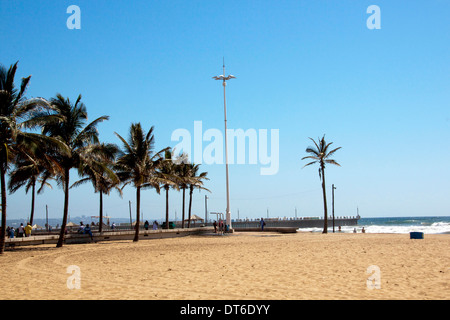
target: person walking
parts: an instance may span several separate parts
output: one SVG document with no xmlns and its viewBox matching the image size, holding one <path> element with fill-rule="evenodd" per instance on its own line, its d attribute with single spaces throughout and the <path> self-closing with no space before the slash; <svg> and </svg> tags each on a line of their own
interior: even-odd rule
<svg viewBox="0 0 450 320">
<path fill-rule="evenodd" d="M 264 231 L 264 227 L 266 224 L 263 218 L 262 217 L 260 221 L 261 231 Z"/>
</svg>

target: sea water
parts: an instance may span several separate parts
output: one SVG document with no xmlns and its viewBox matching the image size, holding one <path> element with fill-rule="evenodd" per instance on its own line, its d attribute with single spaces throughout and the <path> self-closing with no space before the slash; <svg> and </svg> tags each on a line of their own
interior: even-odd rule
<svg viewBox="0 0 450 320">
<path fill-rule="evenodd" d="M 433 234 L 450 233 L 450 216 L 426 216 L 421 217 L 385 217 L 369 218 L 361 217 L 356 226 L 341 226 L 341 232 L 348 233 L 352 233 L 355 229 L 359 234 L 364 226 L 364 228 L 366 233 L 394 233 L 407 234 L 411 232 L 422 232 L 425 234 Z M 26 219 L 7 221 L 7 225 L 17 227 L 22 223 L 26 225 Z M 302 228 L 297 231 L 304 232 L 322 232 L 324 228 Z M 61 219 L 49 219 L 49 224 L 53 226 L 53 229 L 57 224 L 61 225 Z M 332 232 L 333 228 L 332 219 L 328 219 L 328 232 Z M 36 218 L 34 223 L 45 226 L 45 220 Z M 338 232 L 339 225 L 335 224 L 335 232 Z M 115 223 L 120 222 L 121 219 L 115 219 Z M 91 223 L 91 221 L 84 221 L 84 223 Z M 126 219 L 122 219 L 125 221 L 130 221 Z"/>
<path fill-rule="evenodd" d="M 357 226 L 341 226 L 341 232 L 348 233 L 352 233 L 356 229 L 357 233 L 361 233 L 363 226 L 366 233 L 393 233 L 406 234 L 412 232 L 422 232 L 425 234 L 435 234 L 450 233 L 450 216 L 432 216 L 428 217 L 389 217 L 367 218 L 361 218 L 358 222 Z M 298 231 L 322 232 L 324 228 L 303 228 Z M 333 232 L 333 223 L 330 218 L 328 221 L 328 232 Z M 335 232 L 338 232 L 339 226 L 335 224 Z"/>
</svg>

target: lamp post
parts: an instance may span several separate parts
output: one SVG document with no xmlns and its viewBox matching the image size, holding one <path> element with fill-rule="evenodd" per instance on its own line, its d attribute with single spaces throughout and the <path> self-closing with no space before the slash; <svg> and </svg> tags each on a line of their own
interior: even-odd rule
<svg viewBox="0 0 450 320">
<path fill-rule="evenodd" d="M 207 222 L 208 224 L 208 216 L 207 205 L 207 201 L 208 197 L 209 196 L 205 195 L 205 226 Z"/>
<path fill-rule="evenodd" d="M 333 234 L 335 231 L 335 222 L 334 207 L 334 190 L 337 188 L 333 185 L 335 184 L 332 184 L 332 208 L 333 224 Z"/>
<path fill-rule="evenodd" d="M 223 61 L 223 74 L 218 76 L 213 77 L 213 79 L 218 80 L 222 80 L 223 82 L 224 98 L 224 110 L 225 132 L 225 146 L 226 168 L 226 193 L 227 197 L 226 220 L 226 226 L 227 224 L 231 230 L 231 215 L 230 211 L 229 190 L 228 165 L 228 161 L 227 138 L 227 119 L 226 114 L 227 116 L 226 107 L 226 81 L 236 78 L 232 75 L 225 76 L 225 65 Z"/>
</svg>

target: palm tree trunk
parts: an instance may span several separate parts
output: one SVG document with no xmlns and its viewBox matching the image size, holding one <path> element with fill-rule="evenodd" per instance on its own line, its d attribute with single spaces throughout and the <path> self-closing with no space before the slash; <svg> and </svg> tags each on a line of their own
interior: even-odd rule
<svg viewBox="0 0 450 320">
<path fill-rule="evenodd" d="M 323 165 L 321 166 L 322 180 L 323 199 L 324 203 L 324 228 L 322 233 L 327 233 L 328 224 L 327 205 L 326 195 L 325 178 L 324 171 L 324 167 Z"/>
<path fill-rule="evenodd" d="M 137 187 L 136 196 L 136 204 L 137 202 L 136 209 L 136 216 L 135 231 L 135 235 L 133 241 L 136 242 L 139 240 L 139 231 L 140 225 L 139 227 L 140 215 L 140 191 L 141 187 L 139 186 Z"/>
<path fill-rule="evenodd" d="M 188 217 L 188 228 L 190 228 L 191 218 L 191 212 L 192 202 L 193 186 L 190 186 L 190 198 L 189 202 Z"/>
<path fill-rule="evenodd" d="M 1 255 L 4 251 L 5 247 L 6 229 L 6 190 L 5 171 L 3 167 L 3 163 L 0 163 L 1 186 L 1 208 L 2 212 L 1 215 L 2 219 L 0 237 L 0 253 Z"/>
<path fill-rule="evenodd" d="M 101 190 L 99 191 L 100 195 L 100 202 L 99 217 L 99 232 L 102 233 L 103 217 L 103 198 L 102 194 L 103 194 Z"/>
<path fill-rule="evenodd" d="M 65 231 L 66 227 L 68 214 L 69 196 L 69 174 L 70 170 L 69 168 L 65 168 L 64 179 L 65 186 L 64 187 L 65 196 L 64 203 L 64 208 L 63 219 L 62 223 L 59 237 L 58 242 L 56 247 L 62 247 L 63 245 L 65 235 Z"/>
<path fill-rule="evenodd" d="M 182 202 L 183 200 L 182 207 L 182 228 L 184 228 L 185 214 L 185 188 L 183 188 L 183 195 L 182 200 L 183 198 Z"/>
<path fill-rule="evenodd" d="M 33 224 L 34 213 L 35 201 L 35 181 L 33 181 L 32 188 L 32 195 L 31 210 L 30 217 L 29 221 L 32 226 Z"/>
<path fill-rule="evenodd" d="M 166 189 L 166 229 L 169 229 L 169 189 L 168 187 L 164 188 Z"/>
</svg>

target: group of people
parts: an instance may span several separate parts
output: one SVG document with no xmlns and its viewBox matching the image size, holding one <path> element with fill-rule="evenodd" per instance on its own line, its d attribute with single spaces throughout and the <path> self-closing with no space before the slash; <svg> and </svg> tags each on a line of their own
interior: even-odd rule
<svg viewBox="0 0 450 320">
<path fill-rule="evenodd" d="M 225 224 L 223 224 L 225 223 L 221 220 L 220 219 L 218 224 L 215 220 L 213 224 L 214 228 L 214 233 L 217 233 L 218 229 L 219 231 L 220 232 L 228 232 L 229 230 L 229 226 Z M 264 227 L 266 224 L 266 223 L 263 218 L 261 218 L 260 223 L 261 230 L 264 231 Z"/>
<path fill-rule="evenodd" d="M 341 227 L 340 225 L 338 228 L 338 232 L 342 232 Z M 357 233 L 357 229 L 355 227 L 353 230 L 353 233 Z M 365 229 L 363 226 L 361 232 L 364 233 L 365 233 Z"/>
<path fill-rule="evenodd" d="M 155 230 L 157 230 L 159 227 L 159 225 L 157 221 L 155 220 L 153 223 L 152 229 Z M 149 222 L 146 220 L 144 224 L 144 229 L 147 230 L 149 229 Z"/>
<path fill-rule="evenodd" d="M 7 226 L 6 233 L 9 238 L 20 237 L 27 237 L 31 236 L 32 227 L 29 221 L 25 227 L 22 222 L 16 230 L 14 227 Z M 80 222 L 80 225 L 77 231 L 78 234 L 86 234 L 90 236 L 93 241 L 93 235 L 92 230 L 89 224 L 84 225 L 83 222 Z M 156 219 L 153 223 L 153 230 L 157 230 L 159 227 L 158 221 L 157 223 Z M 144 226 L 145 230 L 149 230 L 149 222 L 145 220 Z M 110 229 L 115 230 L 115 223 L 113 223 Z M 68 233 L 66 227 L 65 233 Z"/>
<path fill-rule="evenodd" d="M 15 227 L 7 227 L 6 232 L 9 238 L 20 237 L 27 237 L 31 236 L 32 227 L 30 223 L 28 222 L 26 226 L 24 227 L 22 222 L 21 225 L 16 229 L 13 228 Z"/>
<path fill-rule="evenodd" d="M 83 222 L 80 222 L 80 225 L 78 229 L 78 233 L 81 234 L 88 234 L 91 238 L 91 240 L 93 240 L 93 236 L 92 231 L 89 224 L 85 225 L 84 226 Z"/>
<path fill-rule="evenodd" d="M 217 221 L 214 221 L 213 225 L 214 227 L 214 233 L 217 233 L 217 231 L 222 232 L 228 232 L 229 230 L 229 226 L 225 224 L 223 224 L 225 223 L 221 220 L 220 219 L 218 224 Z"/>
</svg>

